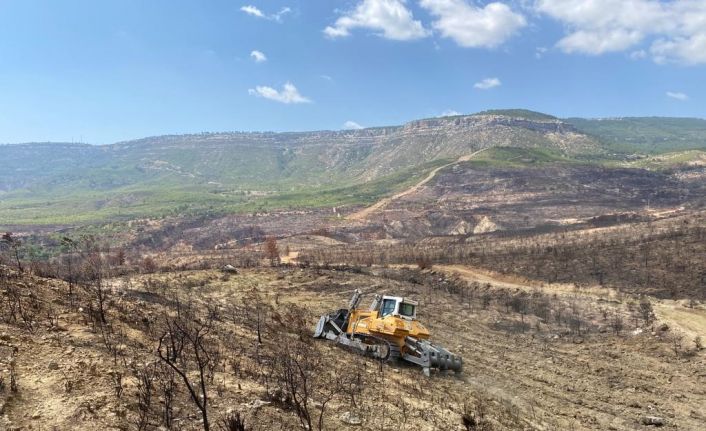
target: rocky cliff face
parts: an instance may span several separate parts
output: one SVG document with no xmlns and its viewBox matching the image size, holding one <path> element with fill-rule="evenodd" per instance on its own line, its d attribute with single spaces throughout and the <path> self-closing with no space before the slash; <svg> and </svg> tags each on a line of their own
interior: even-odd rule
<svg viewBox="0 0 706 431">
<path fill-rule="evenodd" d="M 484 148 L 499 146 L 510 146 L 524 148 L 546 148 L 560 151 L 568 155 L 585 154 L 593 154 L 604 151 L 601 146 L 595 139 L 576 131 L 574 127 L 558 119 L 546 119 L 538 120 L 500 115 L 472 115 L 466 116 L 437 118 L 413 121 L 402 126 L 393 133 L 386 135 L 384 139 L 376 139 L 375 152 L 369 157 L 365 173 L 368 177 L 383 175 L 404 166 L 415 166 L 417 160 L 432 160 L 440 158 L 456 158 Z"/>
<path fill-rule="evenodd" d="M 446 117 L 418 120 L 413 121 L 408 123 L 403 126 L 404 129 L 411 130 L 447 129 L 454 128 L 475 129 L 498 126 L 517 127 L 545 133 L 568 132 L 577 132 L 574 127 L 558 119 L 548 119 L 538 120 L 502 115 L 488 114 L 490 115 L 477 115 Z"/>
</svg>

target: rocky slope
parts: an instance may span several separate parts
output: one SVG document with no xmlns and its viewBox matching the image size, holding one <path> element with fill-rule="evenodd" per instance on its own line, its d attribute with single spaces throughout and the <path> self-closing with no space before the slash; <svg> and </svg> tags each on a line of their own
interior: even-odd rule
<svg viewBox="0 0 706 431">
<path fill-rule="evenodd" d="M 89 186 L 109 189 L 129 184 L 133 185 L 158 177 L 167 177 L 179 183 L 194 184 L 213 182 L 219 184 L 245 183 L 251 185 L 273 184 L 283 180 L 298 182 L 307 186 L 317 186 L 333 179 L 372 179 L 440 158 L 458 157 L 478 149 L 493 146 L 544 147 L 557 149 L 570 154 L 601 151 L 595 140 L 579 133 L 572 126 L 557 119 L 532 120 L 501 115 L 484 114 L 413 121 L 402 126 L 346 131 L 322 131 L 298 133 L 207 133 L 195 135 L 160 136 L 103 146 L 92 146 L 77 144 L 31 144 L 0 146 L 0 155 L 8 167 L 0 177 L 0 188 L 6 190 L 38 186 L 51 186 L 58 190 L 63 185 L 76 187 Z M 83 181 L 86 177 L 95 179 L 88 184 Z"/>
</svg>

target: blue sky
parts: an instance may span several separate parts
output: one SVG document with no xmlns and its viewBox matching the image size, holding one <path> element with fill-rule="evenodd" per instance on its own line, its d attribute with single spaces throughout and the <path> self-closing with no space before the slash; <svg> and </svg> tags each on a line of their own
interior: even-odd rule
<svg viewBox="0 0 706 431">
<path fill-rule="evenodd" d="M 79 141 L 101 144 L 154 135 L 210 131 L 257 130 L 292 131 L 400 124 L 410 120 L 454 112 L 470 113 L 493 108 L 516 107 L 532 109 L 560 116 L 596 117 L 650 115 L 706 117 L 706 0 L 526 0 L 491 2 L 467 0 L 209 0 L 100 0 L 0 0 L 0 143 L 39 141 Z"/>
</svg>

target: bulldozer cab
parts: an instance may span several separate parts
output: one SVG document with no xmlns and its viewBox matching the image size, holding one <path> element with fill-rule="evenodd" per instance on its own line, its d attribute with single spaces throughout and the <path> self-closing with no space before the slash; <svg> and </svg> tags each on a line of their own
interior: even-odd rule
<svg viewBox="0 0 706 431">
<path fill-rule="evenodd" d="M 379 317 L 385 317 L 389 315 L 397 316 L 411 320 L 416 319 L 416 310 L 418 302 L 400 297 L 387 296 L 383 296 L 380 304 Z"/>
</svg>

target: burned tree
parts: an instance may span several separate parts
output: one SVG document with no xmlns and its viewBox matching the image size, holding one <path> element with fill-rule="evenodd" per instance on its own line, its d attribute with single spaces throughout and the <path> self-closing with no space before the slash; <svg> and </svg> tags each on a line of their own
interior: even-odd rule
<svg viewBox="0 0 706 431">
<path fill-rule="evenodd" d="M 216 352 L 212 345 L 213 341 L 209 336 L 212 326 L 212 322 L 190 317 L 183 317 L 166 320 L 166 329 L 159 339 L 157 351 L 158 357 L 179 376 L 190 395 L 191 399 L 201 413 L 204 431 L 210 431 L 210 424 L 208 414 L 208 387 L 209 375 L 212 371 L 212 366 L 217 363 Z M 192 371 L 196 373 L 196 378 L 190 377 L 193 375 Z"/>
<path fill-rule="evenodd" d="M 270 261 L 271 266 L 277 266 L 280 262 L 280 254 L 276 238 L 271 236 L 265 240 L 264 247 L 264 251 L 266 256 Z"/>
<path fill-rule="evenodd" d="M 96 304 L 96 310 L 93 309 L 93 304 L 90 304 L 91 311 L 94 311 L 101 325 L 107 324 L 107 305 L 110 292 L 108 287 L 105 282 L 109 271 L 107 264 L 101 252 L 99 243 L 93 236 L 88 236 L 82 239 L 83 245 L 81 256 L 83 263 L 81 274 L 81 280 L 84 286 L 90 293 Z"/>
<path fill-rule="evenodd" d="M 291 309 L 283 316 L 274 315 L 273 320 L 290 322 L 285 334 L 280 333 L 278 343 L 282 348 L 268 360 L 271 370 L 271 375 L 277 387 L 272 401 L 284 408 L 293 410 L 297 416 L 302 427 L 311 430 L 318 429 L 323 431 L 327 404 L 336 398 L 350 399 L 359 394 L 355 382 L 349 382 L 351 375 L 339 375 L 329 365 L 316 344 L 311 343 L 309 330 L 300 310 Z"/>
<path fill-rule="evenodd" d="M 22 241 L 14 236 L 11 232 L 6 232 L 0 240 L 0 244 L 3 244 L 8 250 L 16 264 L 17 268 L 20 273 L 25 272 L 21 260 L 21 251 Z"/>
<path fill-rule="evenodd" d="M 63 264 L 62 278 L 68 283 L 69 291 L 69 300 L 71 305 L 73 306 L 74 296 L 74 287 L 77 283 L 79 278 L 78 269 L 78 263 L 79 245 L 76 241 L 69 237 L 63 237 L 61 240 L 61 247 L 63 254 L 61 261 Z"/>
<path fill-rule="evenodd" d="M 654 319 L 654 313 L 652 305 L 649 300 L 645 299 L 640 302 L 639 307 L 639 311 L 642 318 L 646 326 L 650 324 Z"/>
<path fill-rule="evenodd" d="M 140 431 L 147 429 L 149 425 L 153 401 L 152 397 L 154 385 L 155 375 L 153 367 L 148 366 L 143 369 L 133 369 L 134 376 L 137 382 L 136 386 L 137 390 L 137 417 L 135 424 Z"/>
</svg>

